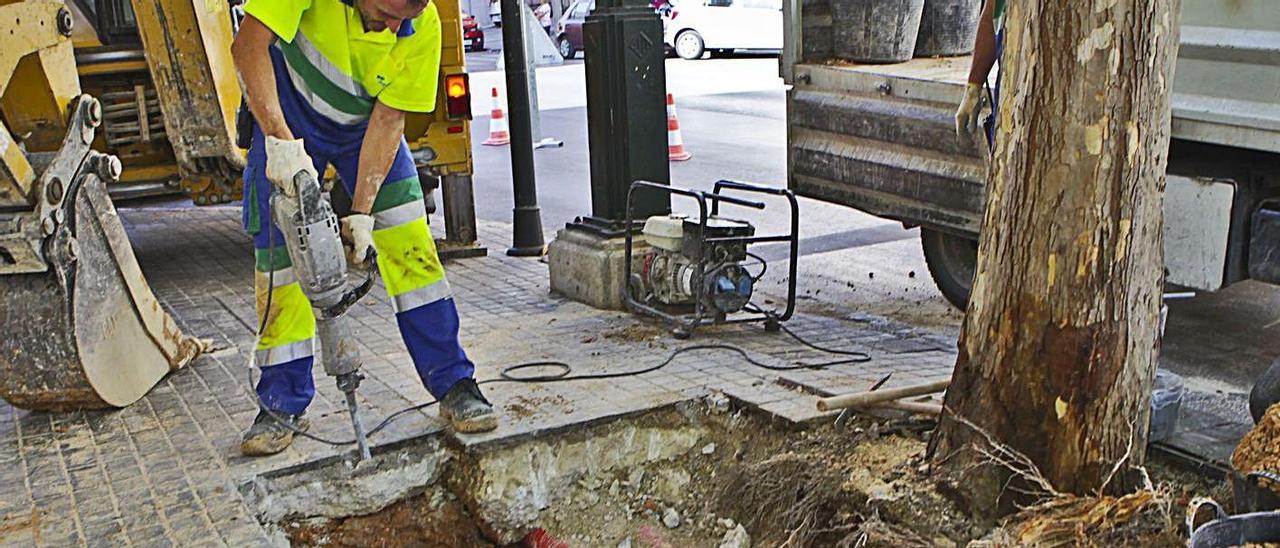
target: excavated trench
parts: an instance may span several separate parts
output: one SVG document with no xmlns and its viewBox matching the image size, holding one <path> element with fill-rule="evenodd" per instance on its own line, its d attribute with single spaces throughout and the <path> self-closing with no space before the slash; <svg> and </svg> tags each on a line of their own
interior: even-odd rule
<svg viewBox="0 0 1280 548">
<path fill-rule="evenodd" d="M 353 470 L 339 460 L 310 464 L 261 476 L 241 489 L 265 526 L 294 546 L 619 546 L 652 547 L 715 546 L 917 546 L 960 545 L 991 534 L 991 527 L 973 522 L 935 489 L 922 460 L 928 422 L 858 418 L 839 425 L 829 422 L 795 424 L 718 395 L 604 421 L 464 447 L 445 435 L 419 439 L 376 451 L 374 461 Z"/>
</svg>

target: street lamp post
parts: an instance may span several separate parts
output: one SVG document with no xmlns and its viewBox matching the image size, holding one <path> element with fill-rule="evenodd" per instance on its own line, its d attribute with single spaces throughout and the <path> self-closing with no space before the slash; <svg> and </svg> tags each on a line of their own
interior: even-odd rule
<svg viewBox="0 0 1280 548">
<path fill-rule="evenodd" d="M 503 19 L 503 50 L 508 97 L 508 111 L 514 200 L 513 223 L 513 243 L 506 253 L 513 256 L 541 256 L 546 250 L 537 198 L 530 102 L 529 78 L 526 46 L 524 38 L 525 18 L 524 0 L 501 0 Z"/>
<path fill-rule="evenodd" d="M 627 195 L 631 183 L 636 180 L 670 183 L 667 153 L 665 58 L 662 21 L 644 0 L 601 0 L 583 25 L 592 205 L 591 215 L 580 218 L 569 227 L 616 234 L 623 228 Z M 664 193 L 648 192 L 636 196 L 635 218 L 641 219 L 670 212 L 670 197 Z"/>
</svg>

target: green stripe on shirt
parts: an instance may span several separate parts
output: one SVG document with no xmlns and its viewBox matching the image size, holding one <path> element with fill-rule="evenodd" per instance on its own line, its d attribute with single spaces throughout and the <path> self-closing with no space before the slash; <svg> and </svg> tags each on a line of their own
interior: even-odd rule
<svg viewBox="0 0 1280 548">
<path fill-rule="evenodd" d="M 307 59 L 305 55 L 295 44 L 277 40 L 276 44 L 280 49 L 290 67 L 294 69 L 302 78 L 308 89 L 335 109 L 346 114 L 361 116 L 366 116 L 371 113 L 373 106 L 373 100 L 354 96 L 328 79 Z"/>
</svg>

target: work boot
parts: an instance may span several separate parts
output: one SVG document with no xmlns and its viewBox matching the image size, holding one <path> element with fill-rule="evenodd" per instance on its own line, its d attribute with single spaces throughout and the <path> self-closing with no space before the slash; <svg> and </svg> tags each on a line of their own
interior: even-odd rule
<svg viewBox="0 0 1280 548">
<path fill-rule="evenodd" d="M 260 409 L 252 425 L 243 436 L 241 447 L 241 453 L 246 456 L 262 456 L 276 454 L 286 449 L 290 446 L 295 433 L 294 429 L 305 431 L 309 426 L 309 422 L 300 415 L 290 415 L 278 412 L 273 416 L 268 411 Z"/>
<path fill-rule="evenodd" d="M 440 401 L 440 416 L 449 422 L 456 433 L 473 433 L 489 431 L 495 429 L 497 425 L 497 417 L 490 403 L 484 397 L 474 379 L 464 378 L 456 383 Z"/>
</svg>

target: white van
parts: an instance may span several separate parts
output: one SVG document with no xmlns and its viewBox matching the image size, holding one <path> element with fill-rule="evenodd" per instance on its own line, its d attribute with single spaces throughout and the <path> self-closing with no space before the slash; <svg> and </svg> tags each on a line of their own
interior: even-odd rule
<svg viewBox="0 0 1280 548">
<path fill-rule="evenodd" d="M 783 44 L 783 21 L 781 0 L 676 0 L 664 22 L 664 41 L 680 57 L 686 59 L 699 59 L 708 51 L 714 56 L 724 55 L 738 49 L 781 51 Z"/>
</svg>

